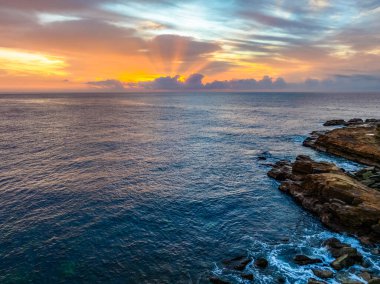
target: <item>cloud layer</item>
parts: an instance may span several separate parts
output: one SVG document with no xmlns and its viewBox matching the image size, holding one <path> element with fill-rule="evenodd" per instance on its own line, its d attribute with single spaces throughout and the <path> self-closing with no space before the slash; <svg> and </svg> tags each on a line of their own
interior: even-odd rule
<svg viewBox="0 0 380 284">
<path fill-rule="evenodd" d="M 347 75 L 336 75 L 329 79 L 322 80 L 314 79 L 306 79 L 305 81 L 294 83 L 288 83 L 282 78 L 273 78 L 266 76 L 259 80 L 253 79 L 247 79 L 225 80 L 224 81 L 216 80 L 206 83 L 202 82 L 205 76 L 201 74 L 193 74 L 184 80 L 178 75 L 172 77 L 168 76 L 157 78 L 151 81 L 139 82 L 132 83 L 128 82 L 123 82 L 116 80 L 106 80 L 86 83 L 90 86 L 103 91 L 142 91 L 146 90 L 159 91 L 184 91 L 188 90 L 195 91 L 258 91 L 352 91 L 378 91 L 380 88 L 380 77 L 369 75 L 358 74 L 349 76 Z"/>
</svg>

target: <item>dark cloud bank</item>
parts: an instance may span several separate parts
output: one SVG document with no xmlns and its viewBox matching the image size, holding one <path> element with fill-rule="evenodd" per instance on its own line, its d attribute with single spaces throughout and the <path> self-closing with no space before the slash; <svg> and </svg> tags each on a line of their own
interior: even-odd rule
<svg viewBox="0 0 380 284">
<path fill-rule="evenodd" d="M 278 91 L 294 90 L 305 91 L 380 91 L 380 76 L 367 75 L 363 74 L 349 75 L 335 75 L 328 79 L 324 80 L 308 79 L 300 83 L 288 83 L 282 78 L 272 78 L 268 76 L 264 76 L 261 80 L 249 79 L 241 79 L 220 81 L 216 80 L 208 83 L 203 83 L 204 75 L 200 74 L 193 74 L 183 81 L 179 75 L 172 77 L 169 76 L 157 78 L 151 81 L 132 83 L 115 80 L 109 80 L 89 82 L 85 83 L 91 87 L 103 90 L 123 91 L 130 90 L 172 90 L 176 91 L 187 90 L 208 90 L 212 91 L 225 90 L 230 90 L 253 91 L 258 90 L 263 91 L 267 90 Z"/>
</svg>

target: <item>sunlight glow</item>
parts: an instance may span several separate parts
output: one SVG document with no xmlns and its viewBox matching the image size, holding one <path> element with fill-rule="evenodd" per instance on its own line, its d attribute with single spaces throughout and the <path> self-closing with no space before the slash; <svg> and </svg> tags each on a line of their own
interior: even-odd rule
<svg viewBox="0 0 380 284">
<path fill-rule="evenodd" d="M 7 73 L 10 73 L 18 75 L 26 75 L 31 74 L 47 76 L 65 76 L 67 73 L 63 70 L 67 65 L 63 59 L 59 57 L 19 50 L 6 48 L 0 48 L 0 64 L 1 68 L 7 70 Z"/>
</svg>

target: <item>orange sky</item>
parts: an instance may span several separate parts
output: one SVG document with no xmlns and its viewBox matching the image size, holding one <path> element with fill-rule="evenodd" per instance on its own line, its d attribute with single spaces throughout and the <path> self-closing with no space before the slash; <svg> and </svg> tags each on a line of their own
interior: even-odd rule
<svg viewBox="0 0 380 284">
<path fill-rule="evenodd" d="M 274 78 L 281 77 L 290 83 L 300 83 L 309 78 L 334 80 L 334 78 L 378 78 L 380 71 L 380 40 L 377 32 L 380 27 L 380 5 L 373 1 L 350 1 L 304 0 L 296 5 L 290 1 L 262 1 L 251 5 L 239 0 L 225 2 L 215 1 L 187 1 L 181 4 L 176 1 L 131 1 L 101 0 L 88 1 L 80 0 L 31 0 L 5 1 L 0 1 L 0 25 L 0 91 L 45 90 L 88 90 L 95 87 L 87 82 L 117 81 L 127 88 L 133 83 L 151 81 L 159 77 L 180 75 L 181 82 L 196 72 L 204 75 L 203 82 L 252 78 L 258 80 L 265 76 Z"/>
</svg>

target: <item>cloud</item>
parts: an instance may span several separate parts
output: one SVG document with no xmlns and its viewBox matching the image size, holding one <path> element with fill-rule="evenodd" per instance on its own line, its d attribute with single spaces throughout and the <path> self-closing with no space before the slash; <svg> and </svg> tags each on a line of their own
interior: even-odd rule
<svg viewBox="0 0 380 284">
<path fill-rule="evenodd" d="M 104 90 L 117 91 L 121 91 L 125 90 L 124 85 L 123 83 L 117 80 L 114 80 L 110 79 L 108 80 L 101 81 L 97 81 L 87 82 L 86 84 L 91 87 L 97 89 Z"/>
<path fill-rule="evenodd" d="M 250 19 L 264 26 L 274 27 L 280 29 L 301 30 L 305 31 L 309 30 L 322 29 L 323 27 L 315 22 L 308 22 L 297 20 L 293 20 L 277 16 L 270 15 L 266 13 L 254 11 L 245 11 L 241 13 L 241 14 Z"/>
<path fill-rule="evenodd" d="M 181 76 L 177 75 L 172 77 L 168 76 L 161 77 L 157 78 L 152 81 L 128 84 L 129 86 L 146 89 L 157 90 L 176 90 L 199 89 L 203 89 L 204 85 L 202 82 L 204 75 L 200 74 L 191 74 L 185 81 L 181 80 Z"/>
<path fill-rule="evenodd" d="M 135 83 L 127 83 L 128 87 L 153 90 L 267 90 L 276 89 L 278 90 L 287 88 L 287 84 L 283 78 L 278 78 L 274 79 L 268 76 L 264 76 L 261 80 L 250 79 L 232 80 L 219 81 L 217 80 L 208 83 L 204 83 L 203 80 L 205 76 L 197 73 L 191 75 L 184 80 L 181 80 L 182 77 L 178 75 L 172 77 L 168 76 L 157 78 L 151 81 Z"/>
<path fill-rule="evenodd" d="M 365 74 L 346 75 L 338 74 L 334 75 L 329 78 L 321 80 L 310 78 L 298 83 L 292 83 L 286 82 L 282 77 L 274 78 L 265 75 L 261 80 L 252 79 L 220 80 L 216 80 L 207 83 L 203 83 L 204 75 L 200 74 L 192 74 L 185 80 L 181 80 L 181 76 L 177 75 L 172 77 L 169 76 L 157 78 L 151 81 L 125 84 L 132 89 L 149 90 L 207 90 L 211 91 L 220 90 L 227 90 L 234 91 L 238 90 L 245 91 L 327 91 L 378 91 L 380 88 L 380 76 Z"/>
</svg>

